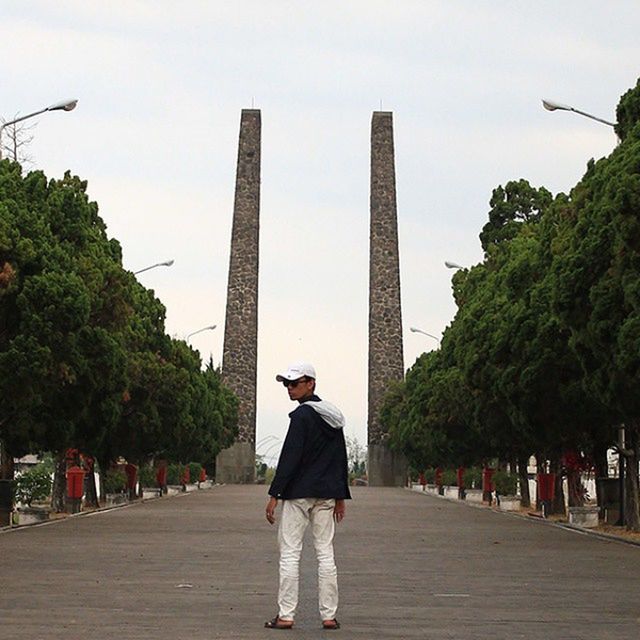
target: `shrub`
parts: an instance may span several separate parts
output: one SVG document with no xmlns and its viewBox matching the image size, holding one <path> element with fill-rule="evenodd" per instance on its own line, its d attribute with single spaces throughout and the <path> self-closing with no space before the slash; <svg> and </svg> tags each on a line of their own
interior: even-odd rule
<svg viewBox="0 0 640 640">
<path fill-rule="evenodd" d="M 167 472 L 167 485 L 177 485 L 181 484 L 181 478 L 183 470 L 183 465 L 177 463 L 173 463 L 168 465 Z"/>
<path fill-rule="evenodd" d="M 150 465 L 144 465 L 139 468 L 138 473 L 138 477 L 141 487 L 156 487 L 156 470 Z"/>
<path fill-rule="evenodd" d="M 464 476 L 464 480 L 465 488 L 470 489 L 474 488 L 478 489 L 482 489 L 482 469 L 475 467 L 465 469 Z"/>
<path fill-rule="evenodd" d="M 424 474 L 425 480 L 427 484 L 434 484 L 435 482 L 435 469 L 431 468 L 426 470 L 425 470 Z"/>
<path fill-rule="evenodd" d="M 457 475 L 456 470 L 450 469 L 444 469 L 442 476 L 442 484 L 445 486 L 457 486 Z"/>
<path fill-rule="evenodd" d="M 44 500 L 50 496 L 52 484 L 52 479 L 50 474 L 45 465 L 39 464 L 20 475 L 16 480 L 15 485 L 15 495 L 17 500 L 21 503 L 29 507 L 34 500 Z"/>
<path fill-rule="evenodd" d="M 493 483 L 497 494 L 502 495 L 516 495 L 517 491 L 518 479 L 516 475 L 509 474 L 505 471 L 497 470 L 493 476 Z"/>
<path fill-rule="evenodd" d="M 200 474 L 203 467 L 200 463 L 195 462 L 191 462 L 188 464 L 190 475 L 190 483 L 195 483 L 199 482 Z"/>
<path fill-rule="evenodd" d="M 126 475 L 123 471 L 116 469 L 111 469 L 104 475 L 104 490 L 105 494 L 109 494 L 120 493 L 126 491 L 127 483 L 127 479 Z"/>
</svg>

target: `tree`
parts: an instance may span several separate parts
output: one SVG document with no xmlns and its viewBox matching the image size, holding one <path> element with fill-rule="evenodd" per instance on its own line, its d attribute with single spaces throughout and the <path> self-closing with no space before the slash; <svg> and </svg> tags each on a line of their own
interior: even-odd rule
<svg viewBox="0 0 640 640">
<path fill-rule="evenodd" d="M 98 458 L 103 474 L 119 455 L 141 463 L 158 454 L 182 461 L 211 462 L 218 450 L 234 439 L 236 424 L 237 399 L 221 382 L 219 373 L 209 366 L 203 373 L 199 356 L 182 341 L 169 339 L 164 330 L 165 307 L 122 266 L 120 245 L 108 237 L 96 203 L 89 201 L 85 182 L 67 173 L 62 180 L 47 180 L 40 171 L 22 175 L 20 165 L 5 160 L 0 163 L 0 369 L 11 374 L 0 377 L 0 438 L 5 462 L 2 466 L 4 477 L 14 477 L 8 461 L 27 452 L 56 451 L 58 478 L 54 492 L 60 502 L 67 447 Z"/>
<path fill-rule="evenodd" d="M 24 167 L 29 166 L 34 164 L 33 158 L 29 152 L 28 148 L 34 137 L 31 132 L 38 124 L 27 124 L 24 122 L 19 122 L 8 125 L 5 125 L 2 131 L 2 139 L 0 140 L 1 150 L 0 157 L 9 159 L 20 164 Z M 11 120 L 17 119 L 18 115 L 16 114 Z M 3 126 L 6 121 L 5 119 L 1 119 Z"/>
<path fill-rule="evenodd" d="M 364 476 L 366 472 L 366 448 L 358 441 L 356 437 L 345 436 L 349 472 L 351 476 L 356 477 Z"/>
<path fill-rule="evenodd" d="M 636 392 L 640 383 L 640 128 L 639 124 L 640 83 L 635 88 L 624 95 L 618 108 L 621 143 L 610 156 L 589 164 L 585 176 L 573 189 L 558 232 L 558 249 L 552 266 L 554 278 L 553 302 L 556 313 L 570 331 L 570 345 L 579 359 L 587 392 L 598 398 L 608 408 L 610 426 L 624 424 L 628 442 L 622 451 L 631 472 L 627 474 L 626 495 L 627 528 L 640 531 L 638 468 L 640 460 L 640 398 Z"/>
<path fill-rule="evenodd" d="M 489 221 L 485 224 L 480 235 L 481 244 L 486 254 L 490 252 L 491 248 L 514 238 L 517 234 L 522 224 L 539 220 L 544 210 L 548 207 L 552 200 L 552 195 L 545 187 L 534 188 L 524 178 L 517 181 L 510 181 L 504 187 L 498 186 L 493 192 L 490 201 Z"/>
<path fill-rule="evenodd" d="M 621 98 L 616 108 L 617 122 L 615 130 L 620 140 L 624 141 L 640 120 L 640 79 L 638 79 L 635 87 L 628 90 Z"/>
</svg>

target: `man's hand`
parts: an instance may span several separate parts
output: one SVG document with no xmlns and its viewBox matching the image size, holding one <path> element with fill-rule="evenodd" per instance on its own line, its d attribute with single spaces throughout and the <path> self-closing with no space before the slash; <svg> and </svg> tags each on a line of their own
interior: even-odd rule
<svg viewBox="0 0 640 640">
<path fill-rule="evenodd" d="M 344 519 L 346 511 L 346 506 L 344 500 L 340 499 L 341 500 L 337 500 L 334 509 L 334 518 L 336 523 L 340 523 Z"/>
<path fill-rule="evenodd" d="M 271 497 L 268 502 L 266 506 L 266 518 L 269 523 L 273 525 L 276 520 L 275 515 L 275 511 L 277 504 L 277 498 Z"/>
</svg>

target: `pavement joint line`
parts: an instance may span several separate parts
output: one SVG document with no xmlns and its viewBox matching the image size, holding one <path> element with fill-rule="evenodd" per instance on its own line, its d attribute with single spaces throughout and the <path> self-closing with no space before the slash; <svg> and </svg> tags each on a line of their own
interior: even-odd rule
<svg viewBox="0 0 640 640">
<path fill-rule="evenodd" d="M 17 531 L 52 525 L 66 521 L 70 518 L 81 517 L 88 517 L 98 515 L 118 509 L 132 507 L 164 498 L 175 498 L 197 493 L 197 491 L 206 491 L 222 485 L 215 484 L 208 487 L 201 488 L 196 491 L 187 491 L 169 495 L 149 497 L 150 498 L 142 498 L 122 504 L 112 505 L 81 512 L 68 514 L 64 517 L 54 519 L 45 521 L 22 525 L 12 525 L 0 527 L 0 535 L 12 532 Z"/>
<path fill-rule="evenodd" d="M 453 504 L 485 510 L 501 515 L 515 517 L 530 522 L 537 522 L 545 525 L 563 529 L 575 533 L 602 539 L 603 541 L 616 542 L 633 546 L 640 547 L 640 542 L 622 537 L 581 527 L 563 522 L 552 521 L 542 517 L 533 516 L 514 512 L 500 510 L 488 505 L 472 503 L 464 500 L 455 500 L 439 495 L 414 490 L 408 487 L 404 488 L 410 492 L 441 499 Z"/>
</svg>

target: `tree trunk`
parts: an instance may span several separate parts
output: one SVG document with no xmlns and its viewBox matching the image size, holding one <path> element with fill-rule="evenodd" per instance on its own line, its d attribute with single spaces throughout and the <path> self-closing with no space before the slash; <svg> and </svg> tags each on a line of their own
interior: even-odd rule
<svg viewBox="0 0 640 640">
<path fill-rule="evenodd" d="M 0 440 L 0 479 L 9 480 L 14 480 L 14 466 L 13 457 L 6 447 L 4 441 Z"/>
<path fill-rule="evenodd" d="M 596 477 L 607 478 L 608 476 L 608 466 L 607 451 L 610 445 L 601 443 L 596 443 L 593 448 L 592 452 L 595 469 Z"/>
<path fill-rule="evenodd" d="M 626 447 L 627 455 L 625 455 L 626 461 L 625 488 L 625 522 L 627 530 L 636 532 L 640 531 L 640 515 L 639 511 L 640 499 L 638 468 L 640 457 L 640 435 L 638 430 L 639 424 L 634 424 L 632 428 L 626 431 Z"/>
<path fill-rule="evenodd" d="M 531 501 L 529 487 L 529 482 L 527 469 L 528 463 L 528 456 L 524 455 L 519 457 L 517 466 L 520 486 L 521 504 L 524 507 L 531 507 Z"/>
<path fill-rule="evenodd" d="M 555 473 L 555 492 L 554 499 L 551 505 L 550 513 L 558 515 L 566 515 L 563 483 L 563 477 L 561 467 L 557 458 L 551 458 L 550 468 L 551 472 Z"/>
<path fill-rule="evenodd" d="M 100 494 L 99 499 L 104 503 L 106 499 L 105 482 L 105 478 L 107 470 L 109 466 L 109 460 L 98 460 L 99 471 L 100 485 Z"/>
<path fill-rule="evenodd" d="M 542 503 L 540 499 L 540 491 L 537 480 L 537 476 L 542 473 L 546 473 L 546 463 L 540 452 L 536 452 L 534 455 L 536 460 L 536 503 L 535 507 L 536 511 L 542 511 Z"/>
<path fill-rule="evenodd" d="M 100 506 L 98 501 L 97 490 L 95 479 L 93 458 L 86 458 L 87 469 L 87 473 L 85 477 L 85 501 L 87 505 L 94 508 L 98 508 Z"/>
<path fill-rule="evenodd" d="M 584 500 L 585 488 L 582 482 L 581 473 L 580 471 L 573 469 L 569 469 L 567 472 L 568 500 L 569 507 L 580 507 L 584 506 Z"/>
<path fill-rule="evenodd" d="M 65 511 L 66 477 L 66 461 L 65 452 L 63 451 L 57 453 L 55 457 L 55 464 L 54 477 L 52 491 L 51 506 L 53 511 L 60 513 Z"/>
</svg>

